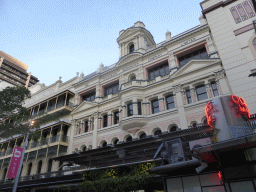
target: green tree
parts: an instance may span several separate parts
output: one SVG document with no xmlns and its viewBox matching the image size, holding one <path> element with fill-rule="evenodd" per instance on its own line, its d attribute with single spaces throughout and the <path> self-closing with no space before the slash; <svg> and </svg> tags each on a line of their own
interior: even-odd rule
<svg viewBox="0 0 256 192">
<path fill-rule="evenodd" d="M 28 123 L 27 123 L 30 116 L 30 111 L 26 108 L 22 106 L 26 98 L 30 98 L 30 92 L 27 88 L 23 87 L 8 87 L 0 91 L 0 137 L 3 138 L 13 135 L 20 134 L 22 134 L 26 132 L 28 127 Z"/>
<path fill-rule="evenodd" d="M 23 87 L 8 87 L 1 91 L 0 92 L 0 138 L 6 138 L 15 135 L 20 134 L 24 134 L 28 131 L 30 116 L 30 110 L 29 110 L 25 107 L 23 105 L 26 99 L 31 97 L 30 92 L 27 88 Z M 31 129 L 39 128 L 41 126 L 40 125 L 53 120 L 57 121 L 59 120 L 59 116 L 55 115 L 49 115 L 43 114 L 42 117 L 38 118 L 34 122 L 33 127 L 32 125 Z"/>
</svg>

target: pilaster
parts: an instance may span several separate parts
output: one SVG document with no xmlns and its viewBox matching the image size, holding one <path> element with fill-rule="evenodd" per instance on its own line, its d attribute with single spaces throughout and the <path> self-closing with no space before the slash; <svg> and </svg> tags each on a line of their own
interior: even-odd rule
<svg viewBox="0 0 256 192">
<path fill-rule="evenodd" d="M 175 93 L 175 98 L 177 103 L 178 111 L 180 122 L 181 129 L 186 129 L 188 128 L 188 124 L 187 124 L 185 112 L 182 96 L 182 90 L 180 85 L 174 87 Z"/>
<path fill-rule="evenodd" d="M 97 134 L 98 128 L 98 117 L 99 117 L 98 113 L 94 115 L 94 126 L 93 135 L 92 148 L 95 149 L 97 148 L 97 142 L 98 132 Z"/>
</svg>

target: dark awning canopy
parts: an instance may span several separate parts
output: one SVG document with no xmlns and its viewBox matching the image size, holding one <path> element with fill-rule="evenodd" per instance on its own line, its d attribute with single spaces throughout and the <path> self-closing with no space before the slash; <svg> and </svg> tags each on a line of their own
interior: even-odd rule
<svg viewBox="0 0 256 192">
<path fill-rule="evenodd" d="M 142 162 L 143 161 L 153 160 L 154 155 L 161 143 L 167 140 L 178 138 L 181 138 L 181 141 L 184 143 L 191 141 L 208 137 L 212 137 L 212 132 L 210 126 L 200 126 L 198 127 L 182 130 L 177 131 L 156 136 L 152 136 L 147 138 L 118 144 L 113 146 L 109 145 L 105 147 L 77 153 L 67 155 L 53 158 L 54 160 L 74 163 L 84 167 L 85 169 L 95 167 L 102 167 L 118 165 L 130 163 Z"/>
</svg>

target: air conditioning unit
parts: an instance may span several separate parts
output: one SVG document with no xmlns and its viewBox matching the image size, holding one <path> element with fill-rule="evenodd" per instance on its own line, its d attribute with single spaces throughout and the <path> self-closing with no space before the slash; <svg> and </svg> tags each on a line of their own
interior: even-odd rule
<svg viewBox="0 0 256 192">
<path fill-rule="evenodd" d="M 211 140 L 210 137 L 207 137 L 207 138 L 191 141 L 189 142 L 190 148 L 190 150 L 193 150 L 200 147 L 204 147 L 203 146 L 211 144 Z M 195 159 L 194 156 L 193 159 Z"/>
</svg>

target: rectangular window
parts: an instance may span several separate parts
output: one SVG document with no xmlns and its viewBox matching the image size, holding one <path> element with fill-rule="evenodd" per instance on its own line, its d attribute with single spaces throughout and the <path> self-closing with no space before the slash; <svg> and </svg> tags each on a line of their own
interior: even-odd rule
<svg viewBox="0 0 256 192">
<path fill-rule="evenodd" d="M 149 77 L 148 75 L 149 80 L 152 80 L 159 76 L 163 76 L 169 74 L 169 66 L 167 61 L 166 63 L 159 65 L 158 65 L 155 67 L 148 70 L 148 71 Z"/>
<path fill-rule="evenodd" d="M 118 124 L 119 122 L 119 111 L 118 111 L 114 113 L 114 124 Z"/>
<path fill-rule="evenodd" d="M 104 88 L 104 96 L 107 96 L 111 94 L 115 94 L 118 93 L 119 89 L 119 82 L 117 82 L 117 83 L 109 85 L 105 87 Z"/>
<path fill-rule="evenodd" d="M 212 82 L 211 84 L 213 93 L 215 97 L 219 95 L 218 90 L 216 84 L 216 82 Z"/>
<path fill-rule="evenodd" d="M 159 101 L 157 100 L 153 100 L 152 103 L 152 114 L 158 113 L 159 111 Z"/>
<path fill-rule="evenodd" d="M 89 122 L 87 121 L 83 122 L 85 123 L 84 127 L 84 131 L 85 133 L 88 132 L 89 128 Z"/>
<path fill-rule="evenodd" d="M 198 101 L 204 100 L 208 98 L 206 90 L 204 85 L 200 86 L 196 88 L 197 98 L 198 96 Z"/>
<path fill-rule="evenodd" d="M 92 92 L 82 96 L 82 101 L 87 101 L 91 102 L 95 100 L 95 98 L 96 92 L 94 91 Z"/>
<path fill-rule="evenodd" d="M 175 108 L 174 100 L 174 96 L 172 94 L 171 96 L 167 96 L 166 98 L 167 110 L 170 109 Z"/>
<path fill-rule="evenodd" d="M 141 115 L 142 114 L 141 109 L 141 102 L 139 102 L 137 103 L 138 111 L 138 115 Z"/>
<path fill-rule="evenodd" d="M 187 100 L 188 104 L 192 103 L 191 94 L 190 95 L 190 90 L 186 90 L 186 92 Z"/>
<path fill-rule="evenodd" d="M 103 118 L 103 127 L 107 127 L 108 125 L 108 115 L 104 115 Z"/>
<path fill-rule="evenodd" d="M 131 103 L 132 104 L 128 104 L 127 107 L 127 115 L 128 117 L 133 115 L 133 104 Z"/>
<path fill-rule="evenodd" d="M 207 53 L 206 48 L 203 48 L 198 50 L 183 56 L 178 58 L 180 67 L 184 66 L 187 63 L 191 60 L 194 59 L 204 59 L 209 57 Z"/>
</svg>

